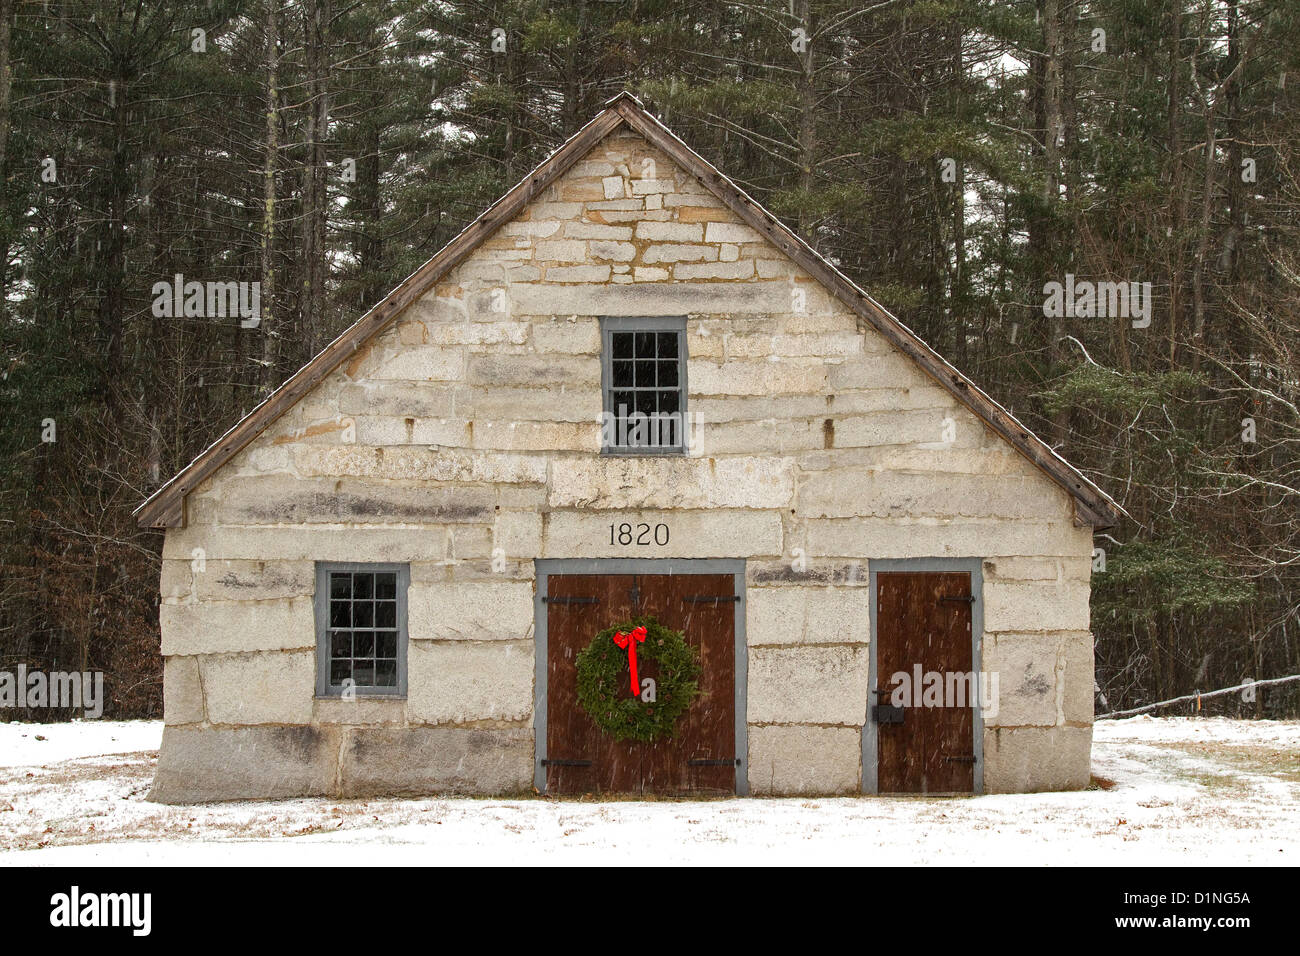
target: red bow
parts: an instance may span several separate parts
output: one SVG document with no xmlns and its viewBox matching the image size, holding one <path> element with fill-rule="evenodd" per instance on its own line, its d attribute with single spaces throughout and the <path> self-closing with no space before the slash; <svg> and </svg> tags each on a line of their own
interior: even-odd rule
<svg viewBox="0 0 1300 956">
<path fill-rule="evenodd" d="M 627 648 L 630 672 L 631 689 L 633 696 L 639 696 L 640 690 L 638 675 L 636 652 L 636 643 L 644 643 L 647 637 L 646 627 L 638 626 L 627 635 L 618 630 L 612 640 L 620 649 Z"/>
</svg>

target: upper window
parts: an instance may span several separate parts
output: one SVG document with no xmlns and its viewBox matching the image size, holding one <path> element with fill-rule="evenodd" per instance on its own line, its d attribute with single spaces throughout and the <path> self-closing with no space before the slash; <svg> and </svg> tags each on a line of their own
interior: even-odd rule
<svg viewBox="0 0 1300 956">
<path fill-rule="evenodd" d="M 407 598 L 410 571 L 406 565 L 372 564 L 317 564 L 316 612 L 317 632 L 317 695 L 322 697 L 363 696 L 404 696 L 406 692 Z"/>
<path fill-rule="evenodd" d="M 682 454 L 687 444 L 686 322 L 684 317 L 654 318 L 609 317 L 602 320 L 603 350 L 602 370 L 604 399 L 602 450 L 606 453 Z"/>
</svg>

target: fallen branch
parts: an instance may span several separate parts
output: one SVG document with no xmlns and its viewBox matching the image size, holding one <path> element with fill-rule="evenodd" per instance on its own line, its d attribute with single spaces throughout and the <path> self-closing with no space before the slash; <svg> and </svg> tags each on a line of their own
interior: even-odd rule
<svg viewBox="0 0 1300 956">
<path fill-rule="evenodd" d="M 1223 695 L 1251 688 L 1260 688 L 1300 680 L 1300 674 L 1283 677 L 1256 681 L 1251 681 L 1238 685 L 1209 692 L 1192 694 L 1135 708 L 1098 715 L 1093 719 L 1097 720 L 1130 716 L 1160 707 Z"/>
</svg>

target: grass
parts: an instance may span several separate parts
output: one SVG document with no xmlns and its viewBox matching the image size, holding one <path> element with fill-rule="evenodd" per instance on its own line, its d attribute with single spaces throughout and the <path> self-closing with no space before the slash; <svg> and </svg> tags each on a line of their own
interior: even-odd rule
<svg viewBox="0 0 1300 956">
<path fill-rule="evenodd" d="M 1212 742 L 1177 742 L 1162 745 L 1213 763 L 1222 767 L 1226 770 L 1248 775 L 1264 776 L 1291 783 L 1300 783 L 1300 752 L 1243 745 Z M 1211 775 L 1218 778 L 1218 785 L 1223 785 L 1226 778 L 1233 779 L 1227 774 Z"/>
</svg>

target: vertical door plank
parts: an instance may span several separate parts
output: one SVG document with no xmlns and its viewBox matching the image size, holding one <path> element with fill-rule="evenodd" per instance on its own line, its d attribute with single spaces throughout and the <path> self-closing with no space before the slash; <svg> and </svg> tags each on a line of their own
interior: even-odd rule
<svg viewBox="0 0 1300 956">
<path fill-rule="evenodd" d="M 925 684 L 916 682 L 918 664 L 921 677 L 933 672 L 941 675 L 946 693 L 949 675 L 969 675 L 972 670 L 970 575 L 966 572 L 882 572 L 877 575 L 877 688 L 893 688 L 893 674 L 906 673 L 911 681 L 914 698 L 905 709 L 903 724 L 878 724 L 878 784 L 880 792 L 970 792 L 973 788 L 973 700 L 967 700 L 964 706 L 920 706 Z M 871 703 L 888 703 L 881 697 Z"/>
<path fill-rule="evenodd" d="M 598 604 L 569 604 L 553 600 L 548 602 L 547 760 L 592 760 L 591 767 L 547 766 L 548 793 L 565 794 L 608 792 L 636 793 L 734 792 L 735 628 L 734 579 L 732 575 L 617 575 L 551 575 L 548 580 L 549 598 L 597 598 Z M 600 731 L 581 709 L 576 700 L 576 657 L 600 629 L 627 621 L 636 613 L 653 615 L 667 627 L 682 631 L 701 659 L 700 695 L 679 722 L 676 737 L 646 744 L 634 741 L 616 742 Z M 638 676 L 658 678 L 658 665 L 641 655 Z M 727 760 L 727 766 L 690 766 L 690 760 Z M 690 600 L 701 597 L 723 598 L 715 603 Z M 635 585 L 637 603 L 631 600 Z"/>
<path fill-rule="evenodd" d="M 690 766 L 692 760 L 734 760 L 735 682 L 735 612 L 733 575 L 674 575 L 642 576 L 643 613 L 655 615 L 666 627 L 682 631 L 686 641 L 696 652 L 701 663 L 700 694 L 679 721 L 675 736 L 646 745 L 645 788 L 655 792 L 735 792 L 735 766 Z M 719 601 L 693 600 L 719 597 Z"/>
</svg>

